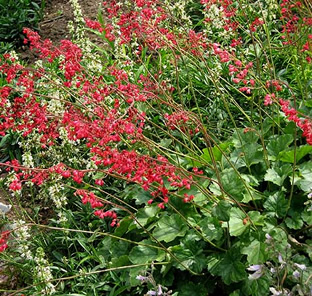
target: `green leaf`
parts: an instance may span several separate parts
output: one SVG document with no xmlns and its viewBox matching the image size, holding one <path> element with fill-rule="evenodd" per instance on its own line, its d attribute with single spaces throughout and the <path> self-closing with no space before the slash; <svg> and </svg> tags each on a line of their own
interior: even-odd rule
<svg viewBox="0 0 312 296">
<path fill-rule="evenodd" d="M 270 286 L 272 282 L 271 276 L 267 274 L 263 274 L 259 279 L 251 280 L 247 279 L 245 282 L 243 287 L 242 288 L 244 295 L 261 296 L 266 296 L 270 294 L 269 289 Z"/>
<path fill-rule="evenodd" d="M 311 261 L 312 259 L 312 250 L 311 246 L 312 244 L 312 240 L 309 240 L 309 239 L 304 242 L 306 243 L 305 250 L 308 255 Z"/>
<path fill-rule="evenodd" d="M 303 146 L 297 147 L 297 149 L 295 150 L 293 149 L 289 151 L 283 151 L 279 153 L 279 159 L 284 162 L 294 163 L 295 159 L 295 155 L 297 164 L 301 159 L 312 151 L 312 146 L 310 145 L 305 145 Z"/>
<path fill-rule="evenodd" d="M 232 292 L 229 296 L 240 296 L 240 291 L 238 290 L 236 290 Z"/>
<path fill-rule="evenodd" d="M 290 234 L 286 233 L 285 227 L 281 227 L 277 225 L 267 223 L 265 227 L 263 227 L 264 232 L 269 234 L 272 238 L 272 242 L 274 243 L 274 250 L 273 250 L 269 248 L 268 251 L 269 252 L 268 256 L 276 256 L 273 254 L 280 253 L 281 253 L 282 257 L 285 258 L 289 258 L 290 254 L 289 253 L 291 250 L 288 248 L 289 244 L 289 235 Z"/>
<path fill-rule="evenodd" d="M 196 244 L 194 244 L 195 247 L 191 249 L 186 248 L 185 246 L 179 245 L 171 247 L 170 249 L 175 256 L 180 260 L 183 265 L 182 266 L 179 262 L 175 261 L 174 264 L 177 268 L 181 270 L 185 270 L 185 266 L 197 273 L 203 272 L 202 271 L 205 266 L 206 266 L 207 262 L 206 255 L 202 254 L 203 248 L 201 247 L 196 247 Z"/>
<path fill-rule="evenodd" d="M 7 134 L 1 138 L 0 144 L 0 148 L 4 147 L 6 143 L 10 141 L 11 135 L 9 134 Z"/>
<path fill-rule="evenodd" d="M 233 249 L 230 249 L 225 255 L 223 259 L 219 262 L 218 267 L 218 273 L 222 278 L 225 284 L 229 285 L 229 284 L 233 283 L 238 282 L 245 279 L 247 275 L 244 264 L 241 261 L 241 256 L 237 248 Z"/>
<path fill-rule="evenodd" d="M 130 265 L 129 257 L 127 255 L 123 255 L 119 257 L 112 257 L 112 258 L 111 262 L 109 266 L 110 268 L 113 267 L 117 267 Z"/>
<path fill-rule="evenodd" d="M 241 202 L 246 203 L 247 203 L 252 200 L 262 200 L 263 198 L 263 194 L 260 192 L 252 188 L 248 188 L 250 189 L 243 194 L 243 198 Z"/>
<path fill-rule="evenodd" d="M 131 195 L 134 200 L 135 198 L 135 202 L 137 205 L 146 204 L 147 204 L 148 200 L 152 199 L 151 198 L 151 196 L 149 192 L 144 190 L 141 188 L 134 187 L 133 189 L 132 187 L 133 192 L 131 192 Z"/>
<path fill-rule="evenodd" d="M 231 155 L 231 161 L 236 164 L 235 165 L 237 169 L 238 168 L 245 166 L 249 167 L 254 164 L 257 164 L 264 161 L 262 147 L 260 144 L 254 143 L 250 143 L 252 144 L 246 144 L 242 147 L 235 150 L 233 152 Z"/>
<path fill-rule="evenodd" d="M 169 147 L 171 145 L 172 141 L 171 139 L 164 139 L 166 138 L 162 139 L 161 140 L 159 144 L 160 146 L 168 148 L 166 147 Z"/>
<path fill-rule="evenodd" d="M 246 222 L 245 225 L 243 221 L 246 217 L 246 214 L 238 208 L 232 208 L 230 212 L 229 227 L 229 231 L 231 236 L 238 236 L 242 234 L 246 229 L 248 225 L 247 224 Z"/>
<path fill-rule="evenodd" d="M 304 102 L 305 106 L 311 108 L 312 106 L 312 100 L 310 99 L 311 100 L 307 100 Z"/>
<path fill-rule="evenodd" d="M 300 176 L 299 180 L 296 180 L 295 185 L 299 186 L 300 189 L 307 193 L 310 193 L 312 190 L 312 162 L 306 162 L 299 166 L 299 174 L 300 172 L 299 178 Z"/>
<path fill-rule="evenodd" d="M 147 266 L 143 266 L 139 267 L 133 267 L 129 269 L 129 273 L 130 283 L 131 286 L 138 286 L 141 282 L 137 279 L 135 278 L 139 275 L 145 275 L 149 267 Z"/>
<path fill-rule="evenodd" d="M 181 296 L 191 296 L 189 295 L 204 296 L 209 295 L 207 289 L 207 288 L 204 284 L 200 283 L 196 283 L 189 281 L 182 281 L 184 282 L 179 282 L 179 284 L 177 285 L 179 293 L 178 295 Z"/>
<path fill-rule="evenodd" d="M 113 255 L 111 256 L 118 257 L 123 255 L 127 255 L 129 252 L 129 248 L 130 246 L 128 242 L 122 241 L 115 239 L 113 239 L 111 245 L 109 249 L 109 252 Z"/>
<path fill-rule="evenodd" d="M 232 206 L 231 205 L 228 201 L 224 200 L 220 200 L 217 205 L 212 210 L 212 214 L 218 219 L 222 221 L 229 221 L 230 217 L 230 210 Z"/>
<path fill-rule="evenodd" d="M 276 193 L 268 197 L 263 206 L 269 212 L 273 212 L 275 215 L 276 216 L 281 218 L 282 217 L 286 214 L 288 206 L 288 203 L 283 193 L 281 192 L 276 192 Z"/>
<path fill-rule="evenodd" d="M 269 181 L 279 186 L 281 186 L 284 182 L 285 179 L 291 174 L 292 170 L 292 166 L 289 164 L 284 164 L 283 166 L 274 168 L 269 168 L 266 173 L 264 177 L 265 182 L 266 181 Z"/>
<path fill-rule="evenodd" d="M 245 190 L 245 186 L 243 182 L 239 177 L 237 173 L 233 168 L 228 168 L 230 169 L 225 169 L 220 173 L 220 177 L 222 185 L 223 188 L 225 192 L 238 201 L 241 201 L 243 198 L 243 194 Z M 220 188 L 214 181 L 210 187 L 210 190 L 217 195 L 221 195 Z"/>
<path fill-rule="evenodd" d="M 134 246 L 129 255 L 129 260 L 134 264 L 141 264 L 150 262 L 155 261 L 161 261 L 163 260 L 165 256 L 165 252 L 161 250 L 154 248 L 141 245 L 137 246 Z"/>
<path fill-rule="evenodd" d="M 219 144 L 217 148 L 217 146 L 215 146 L 211 148 L 205 148 L 201 151 L 203 151 L 203 153 L 201 156 L 202 159 L 209 163 L 213 162 L 212 161 L 211 155 L 213 156 L 215 161 L 220 161 L 222 157 L 222 152 L 226 151 L 226 150 L 231 144 L 231 142 L 225 142 Z"/>
<path fill-rule="evenodd" d="M 145 226 L 148 222 L 154 218 L 159 211 L 159 207 L 156 206 L 158 205 L 154 205 L 152 206 L 147 206 L 138 210 L 138 211 L 136 214 L 136 218 L 139 223 L 143 226 Z M 140 225 L 136 225 L 138 226 L 139 229 L 140 227 Z"/>
<path fill-rule="evenodd" d="M 185 224 L 181 217 L 177 214 L 174 214 L 169 216 L 167 215 L 164 216 L 159 220 L 155 229 L 153 232 L 154 237 L 158 240 L 162 241 L 169 242 L 173 241 L 176 237 L 180 236 L 184 236 L 188 228 Z"/>
<path fill-rule="evenodd" d="M 259 226 L 263 226 L 264 225 L 265 217 L 266 216 L 261 215 L 260 212 L 256 211 L 249 211 L 248 214 L 249 218 L 252 222 L 254 224 Z"/>
<path fill-rule="evenodd" d="M 129 226 L 133 221 L 134 220 L 130 217 L 124 217 L 120 222 L 120 226 L 115 229 L 114 234 L 115 235 L 120 237 L 128 231 L 129 227 Z"/>
<path fill-rule="evenodd" d="M 301 215 L 298 213 L 294 213 L 291 217 L 287 217 L 285 220 L 286 225 L 291 229 L 297 229 L 295 230 L 301 229 L 301 228 L 303 225 L 303 220 L 301 219 Z"/>
<path fill-rule="evenodd" d="M 213 275 L 218 275 L 218 267 L 220 262 L 223 258 L 224 255 L 222 254 L 213 254 L 215 255 L 207 256 L 207 268 L 209 272 Z"/>
<path fill-rule="evenodd" d="M 285 150 L 293 141 L 293 135 L 285 134 L 286 135 L 276 136 L 270 140 L 266 148 L 269 154 L 271 160 L 275 160 L 281 151 Z"/>
<path fill-rule="evenodd" d="M 306 208 L 304 212 L 302 212 L 301 216 L 304 222 L 306 222 L 309 226 L 312 225 L 312 212 L 307 210 Z"/>
<path fill-rule="evenodd" d="M 223 236 L 223 230 L 222 230 L 220 222 L 215 218 L 213 217 L 205 217 L 205 218 L 201 220 L 198 224 L 201 228 L 201 230 L 205 237 L 211 241 L 214 240 L 220 240 Z"/>
<path fill-rule="evenodd" d="M 264 263 L 267 259 L 266 244 L 263 243 L 257 240 L 253 240 L 250 245 L 247 246 L 242 249 L 241 253 L 247 255 L 247 260 L 250 265 Z"/>
<path fill-rule="evenodd" d="M 248 132 L 244 132 L 244 130 L 242 129 L 234 132 L 233 137 L 233 143 L 236 148 L 239 148 L 247 144 L 256 143 L 259 139 L 258 135 L 254 132 L 250 131 Z"/>
</svg>

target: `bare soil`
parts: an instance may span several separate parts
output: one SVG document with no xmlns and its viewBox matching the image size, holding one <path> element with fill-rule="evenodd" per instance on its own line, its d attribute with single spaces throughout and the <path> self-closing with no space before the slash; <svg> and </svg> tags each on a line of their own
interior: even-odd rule
<svg viewBox="0 0 312 296">
<path fill-rule="evenodd" d="M 68 29 L 68 22 L 74 20 L 73 11 L 69 0 L 45 0 L 45 5 L 44 16 L 43 20 L 39 23 L 39 33 L 42 39 L 50 39 L 55 45 L 59 44 L 61 40 L 70 39 L 70 35 Z M 94 20 L 97 18 L 98 11 L 100 6 L 103 1 L 99 0 L 78 0 L 82 10 L 84 17 Z M 22 58 L 30 63 L 37 59 L 36 58 L 35 54 L 30 51 L 28 47 L 25 46 L 18 51 Z"/>
</svg>

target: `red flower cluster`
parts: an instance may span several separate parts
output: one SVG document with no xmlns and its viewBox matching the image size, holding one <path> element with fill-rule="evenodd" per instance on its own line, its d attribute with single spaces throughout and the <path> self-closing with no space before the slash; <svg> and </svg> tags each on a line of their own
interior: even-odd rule
<svg viewBox="0 0 312 296">
<path fill-rule="evenodd" d="M 293 108 L 289 107 L 290 103 L 290 102 L 279 98 L 279 102 L 282 110 L 285 115 L 287 116 L 288 120 L 295 122 L 298 127 L 303 131 L 303 137 L 305 137 L 308 144 L 312 145 L 312 124 L 311 120 L 307 119 L 303 119 L 299 118 L 298 113 L 298 111 Z"/>
<path fill-rule="evenodd" d="M 216 4 L 221 9 L 225 24 L 223 27 L 226 31 L 230 31 L 230 30 L 234 31 L 238 28 L 238 24 L 234 19 L 237 10 L 234 6 L 232 0 L 200 0 L 201 4 L 205 6 L 205 10 L 209 10 L 212 4 Z M 206 18 L 206 22 L 209 22 L 213 20 L 207 19 Z"/>
<path fill-rule="evenodd" d="M 258 27 L 264 24 L 264 21 L 259 19 L 260 18 L 255 18 L 255 20 L 251 23 L 250 27 L 250 31 L 255 32 L 256 32 L 257 28 Z"/>
<path fill-rule="evenodd" d="M 92 209 L 93 209 L 105 206 L 104 205 L 95 195 L 93 192 L 91 192 L 84 190 L 77 190 L 75 194 L 81 196 L 82 203 L 85 204 L 89 203 Z M 107 217 L 112 219 L 112 221 L 110 224 L 111 227 L 117 226 L 118 227 L 119 225 L 117 217 L 117 214 L 113 211 L 105 211 L 102 209 L 98 209 L 94 211 L 94 215 L 100 218 L 101 219 L 103 219 Z"/>
<path fill-rule="evenodd" d="M 7 242 L 8 240 L 9 234 L 10 236 L 10 231 L 5 231 L 1 233 L 0 238 L 0 252 L 2 252 L 8 248 Z"/>
<path fill-rule="evenodd" d="M 273 99 L 275 99 L 275 94 L 273 93 L 271 94 L 267 94 L 265 97 L 264 101 L 264 105 L 267 106 L 273 104 Z"/>
<path fill-rule="evenodd" d="M 80 48 L 69 41 L 62 41 L 58 48 L 52 48 L 52 44 L 48 41 L 41 41 L 39 35 L 31 30 L 24 29 L 31 47 L 37 49 L 41 56 L 51 61 L 60 57 L 60 70 L 66 79 L 64 85 L 72 88 L 74 92 L 78 92 L 81 98 L 78 105 L 67 100 L 62 114 L 53 114 L 48 111 L 49 98 L 41 100 L 34 93 L 38 86 L 37 82 L 44 74 L 44 69 L 30 71 L 17 63 L 8 55 L 0 66 L 0 71 L 6 75 L 6 79 L 12 85 L 0 88 L 1 113 L 0 118 L 0 132 L 3 136 L 8 131 L 22 131 L 22 137 L 28 137 L 32 133 L 40 134 L 41 149 L 45 150 L 49 146 L 58 144 L 62 141 L 58 132 L 61 126 L 67 131 L 67 138 L 71 141 L 82 141 L 90 154 L 91 160 L 103 171 L 139 184 L 146 190 L 153 188 L 160 191 L 162 195 L 157 194 L 153 197 L 159 196 L 162 200 L 160 207 L 169 201 L 169 193 L 164 194 L 164 181 L 168 180 L 172 186 L 190 188 L 191 178 L 181 177 L 174 166 L 168 162 L 166 158 L 160 156 L 155 159 L 137 152 L 126 150 L 117 145 L 124 139 L 131 143 L 144 140 L 142 135 L 145 122 L 145 114 L 134 107 L 137 102 L 145 102 L 149 97 L 156 98 L 158 91 L 150 81 L 141 75 L 141 86 L 129 82 L 126 72 L 115 67 L 109 68 L 109 73 L 113 79 L 108 85 L 102 77 L 86 78 L 81 65 L 82 53 Z M 82 183 L 86 170 L 80 169 L 73 169 L 61 163 L 50 168 L 23 168 L 18 162 L 7 162 L 8 170 L 14 169 L 16 178 L 10 185 L 11 190 L 20 190 L 24 182 L 30 181 L 37 185 L 41 185 L 48 180 L 51 174 L 59 174 L 65 179 L 70 178 L 78 184 Z M 180 112 L 167 118 L 172 127 L 188 121 L 187 115 Z M 201 37 L 194 32 L 189 36 L 194 42 L 201 43 Z M 22 87 L 23 91 L 18 95 L 10 96 L 15 87 Z M 103 180 L 97 180 L 95 185 L 103 187 Z M 100 212 L 96 212 L 101 217 L 111 215 Z M 155 17 L 146 15 L 145 19 Z M 92 201 L 88 195 L 88 202 Z M 121 25 L 127 26 L 125 22 Z"/>
<path fill-rule="evenodd" d="M 98 21 L 94 21 L 87 18 L 85 18 L 85 20 L 86 26 L 90 28 L 98 31 L 102 33 L 104 30 L 102 26 Z"/>
<path fill-rule="evenodd" d="M 180 128 L 186 123 L 189 121 L 189 117 L 187 113 L 184 111 L 177 111 L 179 112 L 175 112 L 170 115 L 166 113 L 164 116 L 167 122 L 166 123 L 168 127 L 172 130 L 174 130 L 178 128 Z"/>
<path fill-rule="evenodd" d="M 220 48 L 221 45 L 217 43 L 213 43 L 212 46 L 215 55 L 217 55 L 222 63 L 233 62 L 228 65 L 229 71 L 230 76 L 234 76 L 233 81 L 236 84 L 244 83 L 244 86 L 239 88 L 240 91 L 249 94 L 251 93 L 251 89 L 255 84 L 255 80 L 253 79 L 247 79 L 248 73 L 249 75 L 249 69 L 253 68 L 253 64 L 254 63 L 250 62 L 245 66 L 244 67 L 242 61 L 236 58 L 235 53 L 234 51 L 230 53 L 229 51 Z M 239 41 L 232 41 L 232 42 L 231 46 L 234 47 L 239 44 Z"/>
</svg>

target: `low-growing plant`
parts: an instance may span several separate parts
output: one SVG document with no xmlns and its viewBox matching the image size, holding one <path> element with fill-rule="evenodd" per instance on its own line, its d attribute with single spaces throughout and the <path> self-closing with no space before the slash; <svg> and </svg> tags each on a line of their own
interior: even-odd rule
<svg viewBox="0 0 312 296">
<path fill-rule="evenodd" d="M 7 49 L 14 45 L 21 45 L 24 39 L 23 30 L 24 27 L 28 27 L 37 30 L 38 28 L 38 24 L 42 17 L 44 4 L 44 1 L 26 0 L 0 0 L 0 42 L 3 44 L 0 47 L 0 53 L 7 52 Z"/>
<path fill-rule="evenodd" d="M 310 295 L 312 287 L 311 241 L 312 181 L 311 65 L 312 15 L 309 3 L 302 1 L 254 1 L 206 0 L 193 4 L 138 0 L 121 5 L 114 1 L 104 2 L 97 20 L 85 19 L 86 28 L 82 28 L 82 14 L 77 0 L 71 0 L 76 18 L 72 27 L 73 41 L 63 40 L 58 47 L 29 29 L 24 29 L 27 42 L 41 57 L 33 67 L 26 67 L 8 53 L 1 61 L 0 70 L 5 80 L 0 92 L 0 136 L 15 135 L 22 157 L 0 163 L 8 172 L 3 181 L 14 196 L 22 202 L 28 194 L 38 214 L 29 215 L 25 210 L 0 240 L 1 257 L 19 274 L 20 283 L 12 295 L 188 295 Z M 94 45 L 87 37 L 86 30 L 97 35 L 98 41 Z M 45 209 L 54 210 L 39 214 Z"/>
</svg>

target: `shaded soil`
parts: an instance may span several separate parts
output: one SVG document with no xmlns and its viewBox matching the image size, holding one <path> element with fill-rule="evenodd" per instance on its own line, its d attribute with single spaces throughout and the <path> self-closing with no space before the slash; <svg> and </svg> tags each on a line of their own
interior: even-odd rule
<svg viewBox="0 0 312 296">
<path fill-rule="evenodd" d="M 41 32 L 39 32 L 43 39 L 49 38 L 54 42 L 58 43 L 60 40 L 70 38 L 69 33 L 67 27 L 68 22 L 74 18 L 72 9 L 70 4 L 68 0 L 47 0 L 44 19 L 39 26 Z M 79 3 L 83 12 L 83 16 L 92 19 L 96 19 L 99 7 L 102 1 L 100 0 L 80 0 Z"/>
<path fill-rule="evenodd" d="M 73 11 L 70 2 L 67 0 L 44 0 L 46 1 L 45 5 L 44 16 L 43 20 L 39 24 L 39 33 L 42 39 L 50 39 L 56 46 L 62 39 L 70 39 L 70 35 L 67 25 L 69 21 L 73 21 L 74 19 Z M 99 0 L 78 0 L 82 10 L 84 17 L 94 20 L 96 19 L 98 12 L 100 6 L 103 1 Z M 28 47 L 24 46 L 18 52 L 23 59 L 31 63 L 36 59 L 36 55 L 30 51 Z"/>
</svg>

